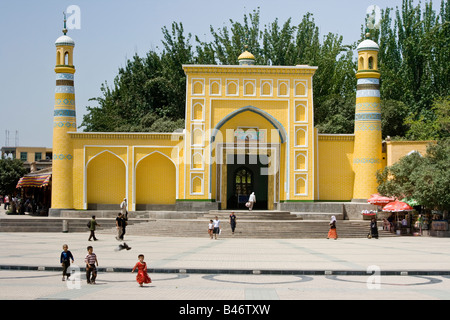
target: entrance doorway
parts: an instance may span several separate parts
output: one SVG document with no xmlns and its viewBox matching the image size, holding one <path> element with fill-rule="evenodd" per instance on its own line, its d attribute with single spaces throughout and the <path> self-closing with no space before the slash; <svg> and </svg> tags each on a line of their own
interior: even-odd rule
<svg viewBox="0 0 450 320">
<path fill-rule="evenodd" d="M 227 161 L 227 209 L 247 209 L 245 205 L 251 193 L 254 192 L 256 197 L 256 203 L 252 209 L 267 210 L 268 208 L 268 174 L 260 174 L 265 172 L 265 170 L 261 170 L 267 167 L 267 159 L 263 159 L 260 157 L 267 157 L 266 155 L 260 156 L 244 155 L 230 155 L 229 156 L 233 161 Z"/>
</svg>

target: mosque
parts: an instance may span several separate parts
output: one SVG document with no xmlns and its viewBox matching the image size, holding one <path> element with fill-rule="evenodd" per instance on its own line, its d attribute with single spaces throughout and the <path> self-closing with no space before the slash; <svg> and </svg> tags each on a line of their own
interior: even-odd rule
<svg viewBox="0 0 450 320">
<path fill-rule="evenodd" d="M 86 210 L 117 209 L 125 197 L 128 201 L 128 211 L 164 210 L 169 211 L 205 211 L 243 208 L 251 192 L 255 192 L 257 200 L 255 208 L 261 210 L 302 211 L 305 204 L 335 202 L 352 203 L 365 202 L 373 194 L 378 192 L 375 172 L 412 150 L 425 150 L 425 144 L 382 141 L 378 61 L 378 46 L 374 41 L 366 39 L 357 46 L 358 57 L 357 83 L 354 134 L 320 134 L 314 126 L 313 77 L 318 67 L 305 65 L 287 66 L 256 65 L 254 56 L 248 51 L 243 52 L 235 65 L 183 65 L 186 78 L 185 128 L 177 132 L 165 133 L 77 132 L 74 81 L 74 41 L 65 33 L 56 40 L 56 81 L 53 132 L 52 196 L 50 215 L 56 216 L 63 210 Z"/>
</svg>

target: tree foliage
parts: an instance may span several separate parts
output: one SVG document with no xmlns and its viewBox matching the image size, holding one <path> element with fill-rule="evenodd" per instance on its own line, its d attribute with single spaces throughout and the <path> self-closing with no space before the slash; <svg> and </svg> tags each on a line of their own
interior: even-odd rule
<svg viewBox="0 0 450 320">
<path fill-rule="evenodd" d="M 423 10 L 420 3 L 414 6 L 412 0 L 402 0 L 402 8 L 397 8 L 392 19 L 393 8 L 387 8 L 382 11 L 382 21 L 379 36 L 377 40 L 380 46 L 379 61 L 381 76 L 381 99 L 401 102 L 408 107 L 405 117 L 404 129 L 395 133 L 399 136 L 415 139 L 433 139 L 443 137 L 428 126 L 426 132 L 417 135 L 417 122 L 426 122 L 430 124 L 436 120 L 436 110 L 432 108 L 436 101 L 443 98 L 447 100 L 450 94 L 450 45 L 450 5 L 448 0 L 442 0 L 439 12 L 433 10 L 431 1 L 425 3 Z"/>
<path fill-rule="evenodd" d="M 101 88 L 102 96 L 90 100 L 97 102 L 97 106 L 88 106 L 81 126 L 87 131 L 169 131 L 175 126 L 183 126 L 185 111 L 185 76 L 182 64 L 238 64 L 237 58 L 246 48 L 255 55 L 257 65 L 296 65 L 303 64 L 319 66 L 314 78 L 314 121 L 320 132 L 335 133 L 353 133 L 356 84 L 356 58 L 354 52 L 357 43 L 345 44 L 341 35 L 331 33 L 321 36 L 312 13 L 305 13 L 298 25 L 290 18 L 281 23 L 278 19 L 261 27 L 259 9 L 245 15 L 242 22 L 229 19 L 229 24 L 216 29 L 210 25 L 211 41 L 202 41 L 198 36 L 186 35 L 182 23 L 173 22 L 170 28 L 163 27 L 163 52 L 159 54 L 150 50 L 145 57 L 134 56 L 118 73 L 111 88 L 106 81 Z M 437 123 L 444 118 L 434 106 L 438 103 L 448 106 L 450 71 L 450 9 L 449 0 L 441 0 L 439 13 L 432 9 L 431 2 L 426 2 L 423 10 L 421 4 L 414 5 L 412 0 L 403 0 L 401 8 L 382 10 L 381 28 L 373 36 L 380 46 L 379 67 L 381 74 L 381 93 L 383 116 L 383 135 L 424 139 L 445 137 L 445 131 L 433 127 L 442 125 Z M 417 136 L 418 125 L 424 121 L 434 128 L 422 132 Z"/>
<path fill-rule="evenodd" d="M 378 190 L 382 195 L 394 196 L 401 199 L 405 197 L 415 199 L 421 204 L 431 209 L 450 210 L 450 137 L 439 141 L 435 144 L 430 144 L 427 149 L 427 154 L 423 156 L 416 152 L 407 155 L 391 166 L 385 168 L 377 173 L 377 180 L 379 184 Z"/>
<path fill-rule="evenodd" d="M 6 159 L 0 159 L 0 194 L 5 195 L 13 195 L 16 191 L 16 186 L 20 178 L 25 175 L 27 171 L 24 166 L 22 160 L 16 159 L 4 158 Z"/>
</svg>

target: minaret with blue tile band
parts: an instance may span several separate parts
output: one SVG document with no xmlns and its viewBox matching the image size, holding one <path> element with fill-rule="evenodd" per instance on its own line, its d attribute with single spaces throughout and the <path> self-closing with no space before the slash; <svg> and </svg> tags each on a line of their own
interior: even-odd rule
<svg viewBox="0 0 450 320">
<path fill-rule="evenodd" d="M 377 193 L 376 171 L 381 168 L 382 162 L 382 149 L 380 94 L 380 74 L 378 70 L 378 55 L 379 47 L 374 41 L 367 39 L 358 44 L 358 70 L 356 74 L 357 82 L 357 86 L 355 116 L 355 125 L 354 132 L 355 136 L 354 147 L 353 168 L 355 176 L 354 183 L 353 199 L 357 200 L 368 199 L 372 194 Z"/>
<path fill-rule="evenodd" d="M 52 173 L 52 209 L 56 210 L 73 208 L 72 193 L 73 185 L 72 187 L 73 150 L 69 132 L 76 132 L 76 116 L 75 99 L 74 78 L 75 68 L 73 64 L 73 51 L 75 44 L 73 40 L 66 35 L 67 31 L 64 19 L 64 27 L 63 31 L 64 35 L 58 38 L 55 43 L 56 49 L 56 63 L 55 70 L 56 76 L 55 99 L 53 118 L 53 150 Z"/>
</svg>

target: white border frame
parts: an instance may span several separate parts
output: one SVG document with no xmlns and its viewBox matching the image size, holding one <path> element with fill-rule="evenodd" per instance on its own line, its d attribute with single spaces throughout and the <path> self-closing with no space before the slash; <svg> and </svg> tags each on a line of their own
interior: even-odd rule
<svg viewBox="0 0 450 320">
<path fill-rule="evenodd" d="M 288 79 L 278 79 L 277 82 L 277 97 L 289 97 L 290 95 L 290 80 Z M 280 92 L 280 88 L 282 84 L 286 84 L 287 90 L 287 94 L 285 95 L 281 95 Z"/>
<path fill-rule="evenodd" d="M 263 97 L 273 97 L 273 79 L 261 79 L 260 82 L 260 96 Z M 270 88 L 270 92 L 269 94 L 265 94 L 263 93 L 265 84 L 269 84 Z"/>
<path fill-rule="evenodd" d="M 308 97 L 308 88 L 309 90 L 308 84 L 308 80 L 295 80 L 294 83 L 294 96 L 297 97 Z M 301 83 L 304 85 L 305 89 L 305 94 L 303 95 L 297 94 L 297 86 L 300 82 Z"/>
<path fill-rule="evenodd" d="M 205 98 L 191 98 L 191 122 L 195 122 L 196 123 L 205 121 Z M 195 119 L 194 116 L 195 106 L 199 104 L 201 104 L 202 108 L 202 115 L 201 119 Z M 202 100 L 202 102 L 198 102 L 194 103 L 194 100 Z"/>
<path fill-rule="evenodd" d="M 257 89 L 256 84 L 256 79 L 244 79 L 243 82 L 243 96 L 250 97 L 256 97 L 257 93 L 256 94 Z M 250 94 L 246 92 L 246 87 L 249 83 L 253 85 L 253 93 Z"/>
<path fill-rule="evenodd" d="M 205 94 L 205 78 L 192 78 L 191 81 L 191 96 L 204 96 Z M 198 83 L 199 81 L 202 85 L 202 93 L 194 93 L 195 84 Z"/>
<path fill-rule="evenodd" d="M 309 192 L 308 183 L 309 185 L 308 173 L 296 173 L 294 176 L 294 196 L 308 196 Z M 297 193 L 297 183 L 298 179 L 301 179 L 305 181 L 305 193 Z"/>
<path fill-rule="evenodd" d="M 308 149 L 300 150 L 302 149 L 296 149 L 298 150 L 294 150 L 294 172 L 298 173 L 301 172 L 308 172 L 309 164 L 309 158 Z M 303 154 L 305 161 L 305 169 L 298 169 L 297 166 L 297 158 L 302 154 Z"/>
<path fill-rule="evenodd" d="M 222 79 L 220 78 L 209 78 L 209 95 L 212 96 L 221 96 L 222 94 Z M 212 92 L 212 88 L 214 83 L 217 83 L 219 88 L 219 93 L 214 93 Z"/>
<path fill-rule="evenodd" d="M 124 163 L 126 172 L 125 179 L 125 196 L 128 200 L 129 195 L 128 191 L 129 169 L 129 146 L 119 145 L 121 146 L 113 145 L 84 145 L 83 148 L 83 209 L 87 211 L 87 169 L 90 162 L 98 156 L 106 152 L 108 152 L 120 159 Z M 86 148 L 105 148 L 106 150 L 101 151 L 93 156 L 86 162 Z M 126 162 L 118 155 L 110 150 L 107 150 L 110 148 L 126 148 L 127 158 Z"/>
<path fill-rule="evenodd" d="M 307 124 L 308 122 L 309 109 L 308 106 L 308 100 L 306 99 L 297 99 L 299 100 L 294 100 L 294 123 L 303 123 Z M 301 120 L 299 122 L 296 118 L 297 113 L 297 109 L 298 105 L 303 105 L 305 109 L 305 120 Z"/>
<path fill-rule="evenodd" d="M 232 78 L 228 79 L 228 77 L 225 81 L 226 86 L 225 91 L 226 91 L 225 94 L 227 96 L 234 96 L 236 97 L 240 95 L 239 79 L 237 78 Z M 228 88 L 229 90 L 229 84 L 231 84 L 234 83 L 236 87 L 236 93 L 234 94 L 230 94 Z"/>
<path fill-rule="evenodd" d="M 309 129 L 307 124 L 303 125 L 295 125 L 294 128 L 294 147 L 297 148 L 308 148 L 308 140 L 309 136 L 308 133 L 308 129 Z M 299 145 L 297 140 L 298 136 L 297 133 L 300 129 L 301 130 L 305 132 L 305 144 L 303 145 Z"/>
<path fill-rule="evenodd" d="M 202 196 L 205 194 L 204 189 L 204 172 L 190 172 L 190 189 L 189 191 L 191 196 Z M 201 192 L 193 192 L 193 183 L 194 179 L 198 179 L 197 178 L 201 180 Z M 193 177 L 194 175 L 198 177 Z"/>
</svg>

